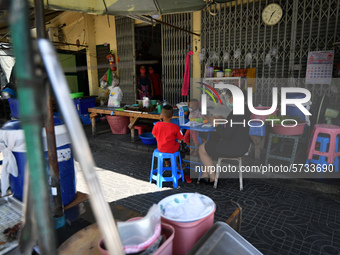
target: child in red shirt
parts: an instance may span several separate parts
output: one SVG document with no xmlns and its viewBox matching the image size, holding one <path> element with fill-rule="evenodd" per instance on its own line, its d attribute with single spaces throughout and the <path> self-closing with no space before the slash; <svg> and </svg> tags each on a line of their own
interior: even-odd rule
<svg viewBox="0 0 340 255">
<path fill-rule="evenodd" d="M 158 150 L 165 153 L 174 153 L 179 150 L 179 143 L 183 138 L 183 136 L 178 125 L 171 123 L 171 119 L 173 115 L 173 109 L 171 105 L 166 105 L 162 107 L 161 116 L 161 122 L 157 122 L 154 126 L 152 133 L 156 138 Z M 170 162 L 165 160 L 166 166 L 170 166 Z M 179 169 L 179 164 L 178 167 Z"/>
</svg>

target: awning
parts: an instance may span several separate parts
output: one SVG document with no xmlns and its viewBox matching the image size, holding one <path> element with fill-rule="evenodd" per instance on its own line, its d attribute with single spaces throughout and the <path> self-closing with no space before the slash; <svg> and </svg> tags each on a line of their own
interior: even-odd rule
<svg viewBox="0 0 340 255">
<path fill-rule="evenodd" d="M 47 9 L 62 11 L 73 11 L 101 15 L 107 14 L 119 16 L 132 15 L 140 15 L 167 14 L 185 12 L 192 12 L 202 10 L 207 6 L 207 2 L 212 3 L 212 0 L 177 0 L 173 1 L 169 0 L 44 0 L 44 8 Z M 215 2 L 230 2 L 230 0 L 218 0 Z M 29 0 L 31 6 L 34 6 L 34 0 Z"/>
</svg>

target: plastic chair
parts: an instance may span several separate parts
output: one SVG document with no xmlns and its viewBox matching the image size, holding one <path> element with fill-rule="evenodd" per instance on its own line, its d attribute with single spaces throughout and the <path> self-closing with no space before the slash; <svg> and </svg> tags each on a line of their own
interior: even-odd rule
<svg viewBox="0 0 340 255">
<path fill-rule="evenodd" d="M 317 155 L 321 156 L 326 157 L 328 158 L 327 163 L 329 164 L 333 164 L 335 159 L 335 158 L 340 156 L 340 151 L 337 150 L 338 146 L 336 146 L 336 144 L 337 136 L 340 135 L 340 126 L 324 124 L 316 124 L 313 129 L 312 136 L 307 150 L 308 160 L 312 160 L 313 159 L 313 155 Z M 319 136 L 319 134 L 328 134 L 330 137 L 329 145 L 329 149 L 327 153 L 326 149 L 323 153 L 323 151 L 316 151 L 315 149 L 317 140 Z"/>
<path fill-rule="evenodd" d="M 173 187 L 176 188 L 178 187 L 178 179 L 182 178 L 183 183 L 184 181 L 184 176 L 182 168 L 181 156 L 179 151 L 178 151 L 174 153 L 163 153 L 161 152 L 157 149 L 155 149 L 153 153 L 152 159 L 152 163 L 150 177 L 150 183 L 152 183 L 152 180 L 155 180 L 158 188 L 162 188 L 162 183 L 164 182 L 168 182 L 172 181 L 173 183 Z M 170 159 L 171 165 L 170 167 L 163 167 L 163 160 L 165 159 Z M 172 174 L 171 177 L 164 177 L 163 175 L 164 171 L 171 171 Z M 154 169 L 154 159 L 156 156 L 158 160 L 157 163 L 157 167 L 158 168 Z M 178 169 L 177 171 L 177 165 L 176 158 L 179 157 L 180 167 L 179 171 Z"/>
<path fill-rule="evenodd" d="M 242 165 L 242 157 L 230 158 L 225 158 L 222 157 L 218 158 L 218 161 L 216 169 L 220 169 L 219 168 L 221 165 L 222 160 L 235 160 L 239 162 L 239 173 L 240 191 L 244 190 L 243 189 L 243 183 L 241 167 Z M 220 172 L 221 171 L 216 171 L 215 178 L 214 187 L 216 190 L 217 186 L 218 180 Z"/>
<path fill-rule="evenodd" d="M 330 142 L 330 138 L 328 137 L 324 137 L 318 136 L 316 142 L 319 142 L 320 144 L 320 151 L 323 152 L 327 152 L 327 147 Z M 326 161 L 326 157 L 324 156 L 319 156 L 319 158 L 317 159 L 307 159 L 306 164 L 313 163 L 322 166 L 326 164 L 327 165 L 331 165 Z M 334 165 L 335 172 L 338 172 L 339 168 L 339 156 L 335 157 L 333 167 Z M 335 148 L 335 152 L 338 152 L 339 141 L 339 137 L 337 137 L 336 140 Z"/>
<path fill-rule="evenodd" d="M 138 135 L 144 134 L 143 133 L 148 131 L 149 129 L 148 125 L 144 124 L 136 124 L 138 125 L 134 125 L 134 127 L 137 131 L 138 129 Z"/>
</svg>

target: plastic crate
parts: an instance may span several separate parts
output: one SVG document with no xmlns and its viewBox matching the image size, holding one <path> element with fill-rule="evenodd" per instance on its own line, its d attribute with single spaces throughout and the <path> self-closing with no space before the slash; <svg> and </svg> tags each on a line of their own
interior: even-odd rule
<svg viewBox="0 0 340 255">
<path fill-rule="evenodd" d="M 261 126 L 262 124 L 263 123 L 259 121 L 259 122 L 252 121 L 250 124 L 251 126 L 249 129 L 249 135 L 260 136 L 265 136 L 266 132 L 266 123 L 263 124 L 263 126 Z"/>
<path fill-rule="evenodd" d="M 8 98 L 8 100 L 11 112 L 11 116 L 18 119 L 20 116 L 19 105 L 19 101 L 18 99 Z"/>
<path fill-rule="evenodd" d="M 78 98 L 74 99 L 74 102 L 77 110 L 79 114 L 83 115 L 84 114 L 88 114 L 88 108 L 96 107 L 95 106 L 95 97 L 90 97 L 88 98 Z"/>
</svg>

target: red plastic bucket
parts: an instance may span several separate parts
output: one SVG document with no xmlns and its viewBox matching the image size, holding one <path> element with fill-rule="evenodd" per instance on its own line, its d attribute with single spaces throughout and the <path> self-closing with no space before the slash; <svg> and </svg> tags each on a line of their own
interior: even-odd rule
<svg viewBox="0 0 340 255">
<path fill-rule="evenodd" d="M 175 229 L 175 234 L 173 242 L 173 254 L 179 255 L 183 255 L 187 254 L 197 241 L 210 229 L 214 222 L 214 215 L 216 208 L 216 204 L 214 208 L 210 214 L 203 218 L 199 220 L 191 222 L 178 222 L 166 219 L 161 216 L 161 222 L 171 225 Z"/>
<path fill-rule="evenodd" d="M 265 121 L 265 120 L 268 116 L 275 115 L 278 110 L 278 108 L 276 108 L 276 109 L 272 114 L 268 115 L 258 115 L 251 113 L 251 119 L 259 119 L 263 121 Z M 259 106 L 257 107 L 253 107 L 257 110 L 267 110 L 271 108 L 272 107 L 264 106 Z"/>
<path fill-rule="evenodd" d="M 106 117 L 111 129 L 112 133 L 115 134 L 125 134 L 129 133 L 130 128 L 129 130 L 128 126 L 130 122 L 129 117 L 121 116 L 111 116 L 107 115 Z"/>
</svg>

